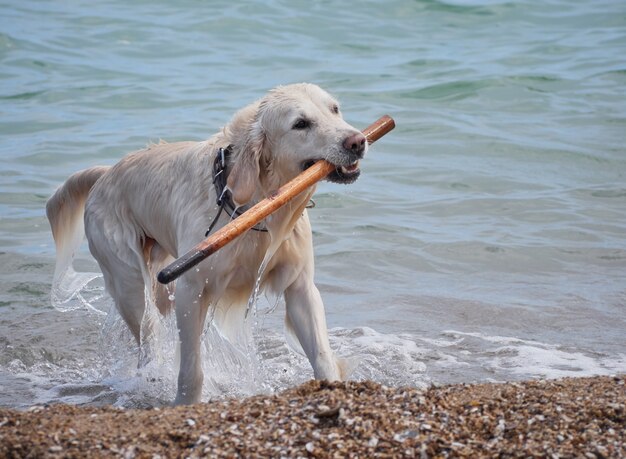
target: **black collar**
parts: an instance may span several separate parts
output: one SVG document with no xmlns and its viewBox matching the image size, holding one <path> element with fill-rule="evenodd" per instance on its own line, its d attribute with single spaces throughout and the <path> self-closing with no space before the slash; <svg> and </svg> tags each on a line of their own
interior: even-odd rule
<svg viewBox="0 0 626 459">
<path fill-rule="evenodd" d="M 226 212 L 234 219 L 249 209 L 249 206 L 243 206 L 237 207 L 232 199 L 232 195 L 227 186 L 227 169 L 233 146 L 230 145 L 225 148 L 219 148 L 215 157 L 213 164 L 213 182 L 216 195 L 216 201 L 220 209 L 211 226 L 207 232 L 207 236 L 213 228 L 223 208 Z M 268 231 L 263 222 L 261 222 L 250 229 L 265 232 Z"/>
</svg>

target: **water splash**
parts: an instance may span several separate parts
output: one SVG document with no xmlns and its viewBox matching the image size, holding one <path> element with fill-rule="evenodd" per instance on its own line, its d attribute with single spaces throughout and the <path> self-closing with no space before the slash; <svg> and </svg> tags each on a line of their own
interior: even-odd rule
<svg viewBox="0 0 626 459">
<path fill-rule="evenodd" d="M 360 327 L 353 329 L 336 328 L 329 331 L 331 345 L 339 355 L 347 355 L 348 365 L 354 369 L 349 377 L 353 380 L 371 380 L 382 384 L 393 385 L 402 385 L 418 387 L 425 387 L 429 379 L 426 373 L 427 366 L 424 362 L 427 358 L 428 353 L 427 349 L 418 345 L 414 336 L 403 334 L 397 335 L 380 333 L 368 327 Z"/>
<path fill-rule="evenodd" d="M 107 296 L 108 310 L 98 304 L 96 308 L 88 294 L 87 284 L 101 275 L 92 273 L 76 273 L 70 269 L 64 284 L 66 299 L 72 298 L 77 302 L 72 307 L 86 306 L 106 317 L 101 329 L 99 341 L 99 355 L 85 371 L 81 371 L 45 392 L 43 399 L 75 401 L 82 403 L 108 403 L 128 407 L 158 406 L 170 403 L 176 393 L 180 347 L 175 315 L 161 316 L 147 288 L 145 310 L 141 327 L 141 342 L 139 346 Z M 263 278 L 273 251 L 268 250 L 257 272 L 253 288 L 247 302 L 240 306 L 241 332 L 233 337 L 223 334 L 215 320 L 217 305 L 208 305 L 207 317 L 201 338 L 201 359 L 205 376 L 202 399 L 245 396 L 261 393 L 270 393 L 296 385 L 313 377 L 312 369 L 296 338 L 283 335 L 263 327 L 263 323 L 270 313 L 275 312 L 281 302 L 282 295 L 272 292 L 267 295 L 267 308 L 259 312 Z M 370 379 L 389 384 L 400 381 L 404 384 L 420 384 L 425 378 L 420 351 L 412 341 L 399 338 L 395 341 L 370 329 L 342 330 L 330 330 L 332 346 L 339 356 L 358 355 L 361 359 L 349 359 L 355 368 L 351 379 Z M 165 288 L 170 301 L 175 301 L 174 288 L 169 285 Z M 99 288 L 98 294 L 103 298 L 103 287 Z M 197 304 L 202 299 L 199 293 Z"/>
<path fill-rule="evenodd" d="M 64 312 L 75 310 L 81 307 L 87 307 L 97 311 L 99 310 L 93 307 L 91 303 L 84 298 L 81 293 L 91 281 L 102 277 L 101 273 L 85 272 L 76 272 L 70 265 L 65 271 L 58 274 L 53 280 L 50 297 L 51 303 L 54 308 L 59 311 Z"/>
<path fill-rule="evenodd" d="M 265 256 L 258 270 L 256 279 L 254 287 L 248 301 L 244 317 L 246 320 L 248 316 L 251 309 L 256 309 L 260 293 L 261 286 L 263 275 L 270 260 L 273 254 L 268 251 Z"/>
</svg>

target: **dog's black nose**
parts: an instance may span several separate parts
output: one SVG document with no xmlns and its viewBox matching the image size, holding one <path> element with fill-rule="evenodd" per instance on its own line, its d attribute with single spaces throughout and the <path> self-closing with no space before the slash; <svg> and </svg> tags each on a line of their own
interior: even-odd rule
<svg viewBox="0 0 626 459">
<path fill-rule="evenodd" d="M 365 136 L 361 133 L 356 133 L 344 139 L 343 147 L 351 153 L 355 155 L 359 158 L 362 158 L 365 150 L 366 140 Z"/>
</svg>

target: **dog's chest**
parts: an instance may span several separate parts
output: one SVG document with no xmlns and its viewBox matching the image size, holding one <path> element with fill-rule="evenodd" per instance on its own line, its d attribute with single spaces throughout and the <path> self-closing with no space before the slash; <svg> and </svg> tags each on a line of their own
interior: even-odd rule
<svg viewBox="0 0 626 459">
<path fill-rule="evenodd" d="M 264 290 L 269 289 L 274 292 L 283 292 L 293 280 L 301 268 L 299 259 L 291 256 L 291 251 L 286 250 L 286 243 L 282 244 L 270 258 L 267 254 L 268 243 L 258 242 L 248 247 L 237 247 L 233 253 L 224 253 L 222 269 L 216 269 L 223 272 L 221 287 L 231 294 L 248 296 L 252 294 L 254 289 Z M 217 290 L 222 290 L 217 285 Z"/>
</svg>

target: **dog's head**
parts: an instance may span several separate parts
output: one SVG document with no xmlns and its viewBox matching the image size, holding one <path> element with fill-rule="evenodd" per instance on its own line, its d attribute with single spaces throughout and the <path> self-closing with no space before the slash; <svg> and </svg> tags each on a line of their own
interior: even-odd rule
<svg viewBox="0 0 626 459">
<path fill-rule="evenodd" d="M 233 168 L 228 178 L 228 186 L 233 194 L 233 200 L 239 205 L 247 204 L 258 187 L 275 189 L 290 180 L 318 160 L 324 159 L 336 166 L 335 171 L 328 176 L 329 180 L 339 183 L 353 183 L 360 174 L 358 163 L 367 151 L 367 141 L 361 132 L 344 121 L 337 101 L 318 86 L 311 84 L 294 84 L 273 89 L 267 96 L 237 113 L 226 130 L 226 135 L 233 144 L 235 155 Z"/>
</svg>

